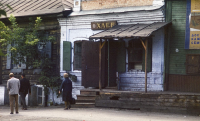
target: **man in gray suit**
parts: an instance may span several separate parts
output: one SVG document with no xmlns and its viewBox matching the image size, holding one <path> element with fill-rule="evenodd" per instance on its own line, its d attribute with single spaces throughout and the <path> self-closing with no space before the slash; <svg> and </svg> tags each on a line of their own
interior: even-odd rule
<svg viewBox="0 0 200 121">
<path fill-rule="evenodd" d="M 19 79 L 15 78 L 14 79 L 14 75 L 15 74 L 11 73 L 10 72 L 9 77 L 10 78 L 7 82 L 7 88 L 9 92 L 10 105 L 11 113 L 9 114 L 13 114 L 14 109 L 13 106 L 13 102 L 15 99 L 15 110 L 17 115 L 18 113 L 18 95 L 20 86 L 20 82 Z"/>
</svg>

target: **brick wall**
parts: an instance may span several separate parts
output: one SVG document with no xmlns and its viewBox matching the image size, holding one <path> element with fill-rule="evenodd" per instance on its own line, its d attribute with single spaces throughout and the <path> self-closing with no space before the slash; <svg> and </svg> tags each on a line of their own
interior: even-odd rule
<svg viewBox="0 0 200 121">
<path fill-rule="evenodd" d="M 84 2 L 83 0 L 81 4 L 82 10 L 90 10 L 103 9 L 114 8 L 123 7 L 138 6 L 146 6 L 153 5 L 153 1 L 155 0 L 85 0 Z"/>
<path fill-rule="evenodd" d="M 119 92 L 115 91 L 117 92 L 101 92 L 99 96 L 97 98 L 96 96 L 95 104 L 97 107 L 116 108 L 122 108 L 139 110 L 152 111 L 157 111 L 175 113 L 190 114 L 199 115 L 200 113 L 200 96 L 199 94 L 185 93 L 171 93 L 171 94 L 166 92 L 158 93 L 147 93 L 127 92 Z"/>
</svg>

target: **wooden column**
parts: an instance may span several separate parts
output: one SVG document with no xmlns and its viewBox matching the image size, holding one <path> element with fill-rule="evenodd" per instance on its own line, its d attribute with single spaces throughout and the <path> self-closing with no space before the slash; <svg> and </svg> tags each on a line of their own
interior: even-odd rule
<svg viewBox="0 0 200 121">
<path fill-rule="evenodd" d="M 148 48 L 148 40 L 146 40 L 145 43 L 146 48 L 145 51 L 145 94 L 147 91 L 147 58 L 148 50 L 147 52 Z"/>
<path fill-rule="evenodd" d="M 148 52 L 147 54 L 148 50 L 147 52 L 148 48 L 148 40 L 146 38 L 145 43 L 144 45 L 144 43 L 141 38 L 140 40 L 145 50 L 145 94 L 147 91 L 147 56 Z"/>
<path fill-rule="evenodd" d="M 99 48 L 99 89 L 101 90 L 102 89 L 101 80 L 101 49 L 102 43 L 102 39 L 100 39 Z"/>
</svg>

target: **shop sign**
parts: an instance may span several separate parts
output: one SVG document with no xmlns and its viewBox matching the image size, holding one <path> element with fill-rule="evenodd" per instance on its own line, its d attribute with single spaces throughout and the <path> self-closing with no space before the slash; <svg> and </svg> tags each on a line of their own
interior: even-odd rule
<svg viewBox="0 0 200 121">
<path fill-rule="evenodd" d="M 185 49 L 200 49 L 200 1 L 198 0 L 187 0 L 187 10 L 186 27 L 186 34 L 185 45 Z"/>
<path fill-rule="evenodd" d="M 107 21 L 105 22 L 91 22 L 91 29 L 94 30 L 103 30 L 111 28 L 116 25 L 117 25 L 117 21 Z"/>
</svg>

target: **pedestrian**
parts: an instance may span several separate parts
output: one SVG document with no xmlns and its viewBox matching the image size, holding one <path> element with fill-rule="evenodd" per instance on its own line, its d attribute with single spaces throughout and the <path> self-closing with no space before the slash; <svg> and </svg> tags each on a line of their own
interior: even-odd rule
<svg viewBox="0 0 200 121">
<path fill-rule="evenodd" d="M 29 80 L 25 78 L 25 74 L 22 74 L 21 77 L 22 79 L 20 81 L 20 87 L 19 92 L 21 100 L 21 104 L 23 105 L 22 108 L 22 110 L 27 110 L 27 107 L 25 99 L 27 94 L 29 93 L 30 96 L 31 94 L 31 89 Z"/>
<path fill-rule="evenodd" d="M 67 110 L 71 108 L 70 102 L 72 98 L 72 83 L 68 76 L 68 73 L 64 73 L 64 80 L 61 85 L 59 93 L 60 95 L 60 93 L 63 89 L 62 98 L 64 102 L 65 100 L 65 106 L 64 110 Z"/>
<path fill-rule="evenodd" d="M 15 100 L 15 108 L 16 114 L 20 113 L 18 111 L 18 97 L 20 85 L 20 80 L 16 78 L 15 78 L 13 73 L 10 73 L 9 76 L 10 79 L 7 81 L 7 88 L 9 92 L 9 96 L 10 104 L 11 113 L 9 114 L 13 114 L 14 109 L 13 107 L 13 103 Z"/>
</svg>

